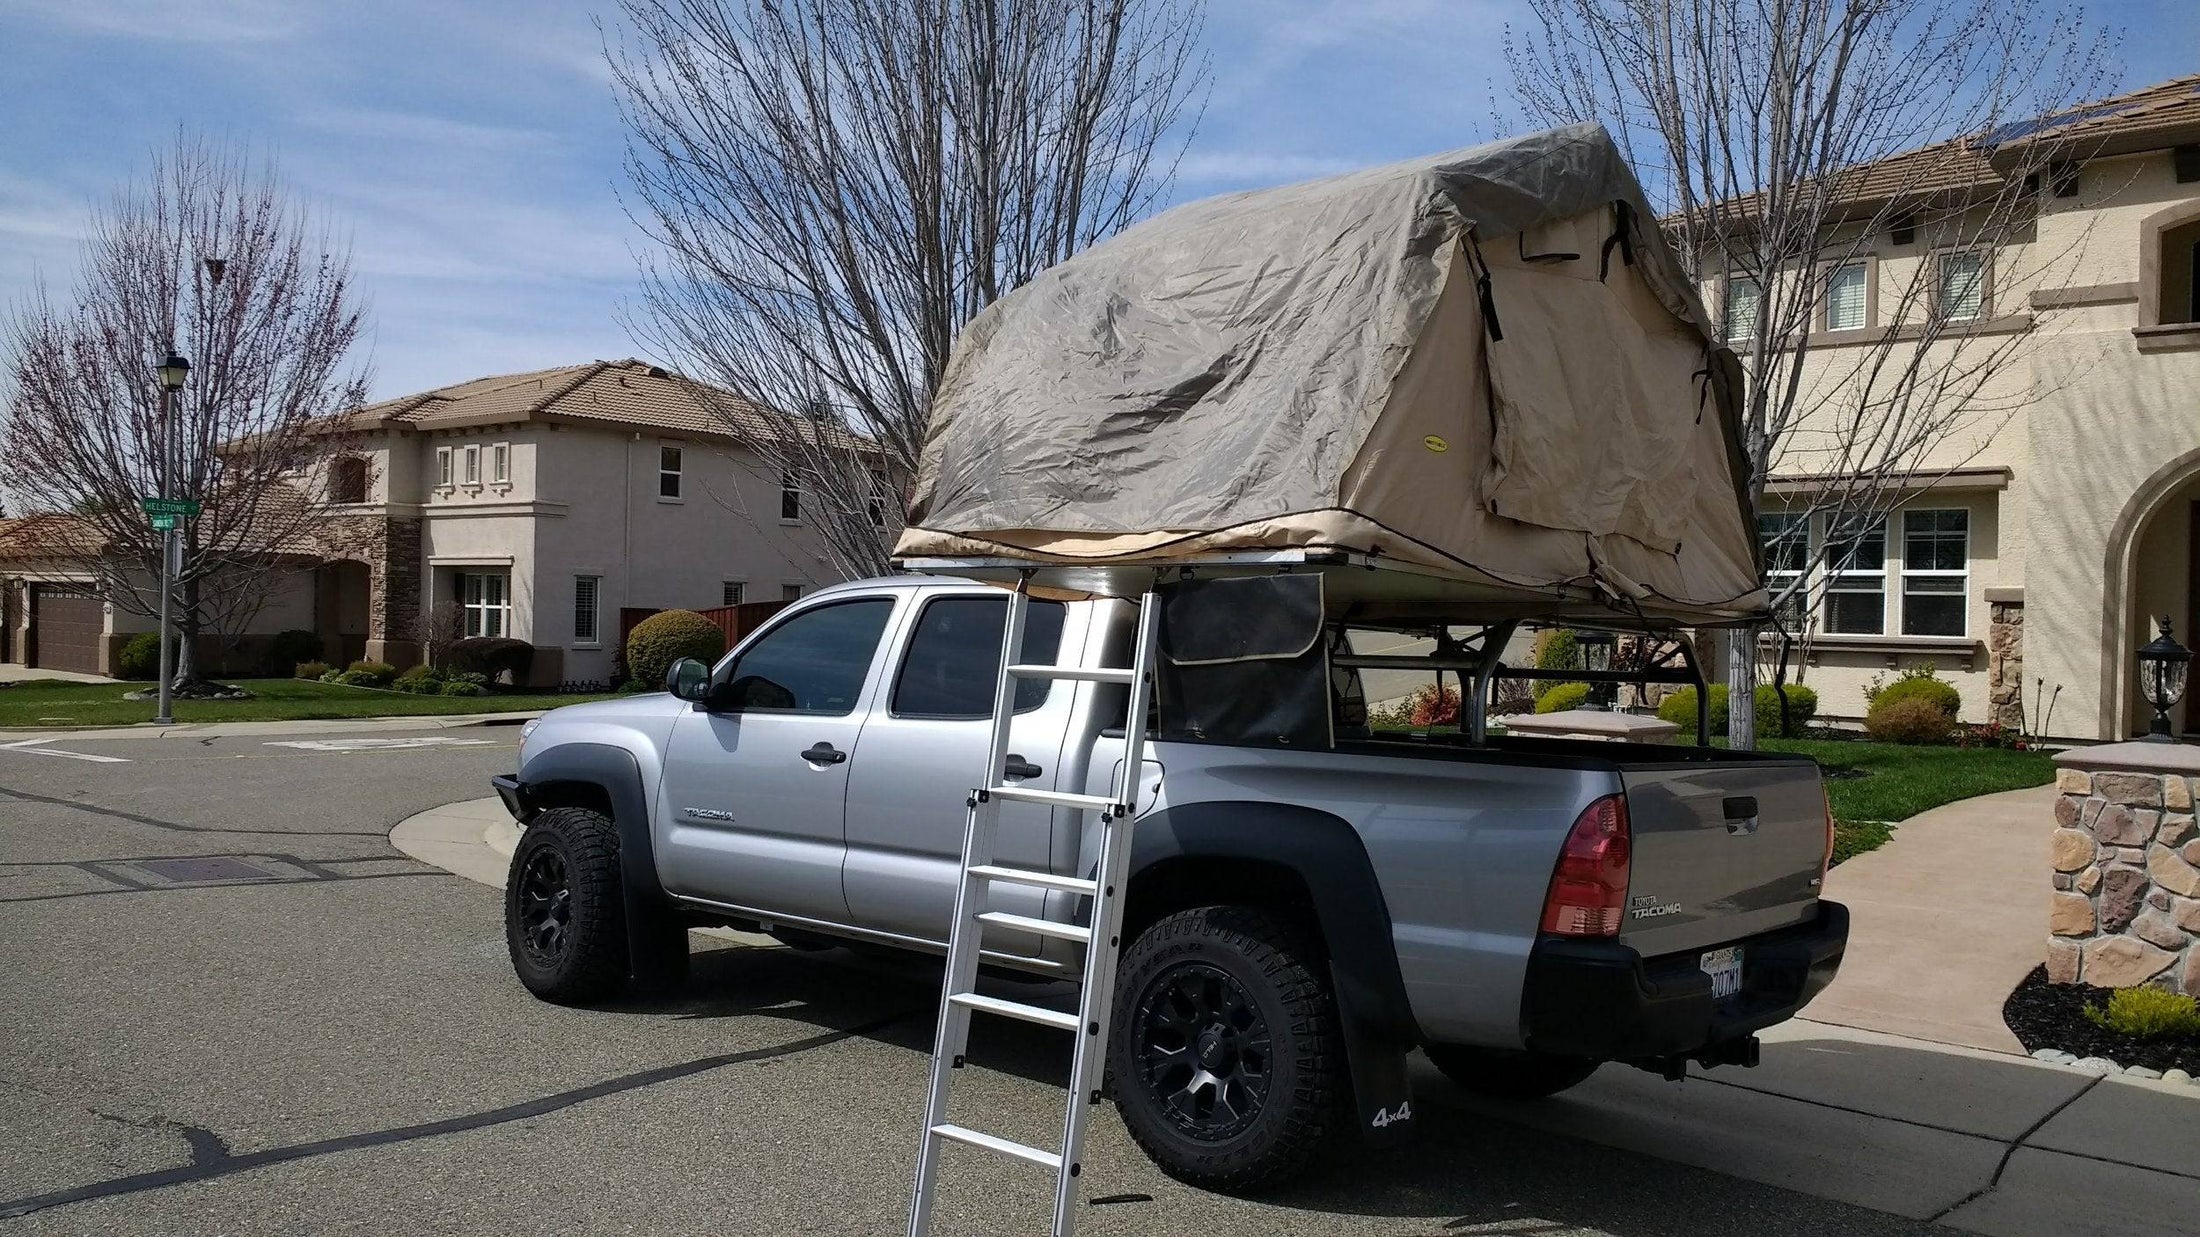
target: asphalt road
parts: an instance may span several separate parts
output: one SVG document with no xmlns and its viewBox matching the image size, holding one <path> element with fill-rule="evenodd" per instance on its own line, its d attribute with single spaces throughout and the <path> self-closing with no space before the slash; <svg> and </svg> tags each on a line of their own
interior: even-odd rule
<svg viewBox="0 0 2200 1237">
<path fill-rule="evenodd" d="M 511 976 L 501 939 L 499 894 L 395 852 L 385 835 L 408 814 L 482 793 L 488 774 L 511 767 L 514 729 L 422 731 L 434 744 L 351 751 L 319 734 L 303 748 L 255 738 L 65 742 L 0 750 L 0 1144 L 0 1233 L 596 1232 L 893 1234 L 902 1230 L 937 979 L 936 968 L 833 951 L 813 954 L 698 936 L 694 982 L 677 1000 L 575 1011 L 534 1002 Z M 1530 1234 L 1539 1237 L 1922 1233 L 1932 1223 L 1829 1199 L 1808 1155 L 1740 1176 L 1678 1162 L 1708 1157 L 1689 1134 L 1656 1156 L 1552 1127 L 1554 1117 L 1600 1121 L 1593 1104 L 1563 1098 L 1535 1113 L 1469 1104 L 1423 1064 L 1417 1082 L 1421 1134 L 1411 1150 L 1380 1159 L 1348 1148 L 1286 1192 L 1252 1202 L 1192 1192 L 1157 1173 L 1103 1109 L 1088 1152 L 1082 1232 L 1150 1234 Z M 1010 1137 L 1052 1142 L 1067 1044 L 1050 1030 L 981 1025 L 957 1114 Z M 1039 1174 L 959 1150 L 947 1161 L 939 1233 L 1043 1233 L 1049 1186 Z M 1621 1070 L 1615 1121 L 1637 1121 L 1669 1084 Z M 1849 1148 L 1811 1147 L 1832 1164 Z"/>
</svg>

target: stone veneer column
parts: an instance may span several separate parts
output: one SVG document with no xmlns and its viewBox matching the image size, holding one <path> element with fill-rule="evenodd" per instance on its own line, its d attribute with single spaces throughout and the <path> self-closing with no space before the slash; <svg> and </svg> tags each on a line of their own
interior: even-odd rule
<svg viewBox="0 0 2200 1237">
<path fill-rule="evenodd" d="M 1990 621 L 1987 644 L 1989 664 L 1989 718 L 2020 729 L 2024 725 L 2023 700 L 2023 672 L 2024 666 L 2023 627 L 2024 609 L 2022 600 L 1989 602 Z"/>
<path fill-rule="evenodd" d="M 2200 746 L 2132 742 L 2069 751 L 2057 756 L 2059 790 L 2050 845 L 2053 887 L 2046 961 L 2050 980 L 2116 988 L 2148 984 L 2200 997 L 2200 829 L 2195 828 L 2194 801 L 2200 789 Z"/>
</svg>

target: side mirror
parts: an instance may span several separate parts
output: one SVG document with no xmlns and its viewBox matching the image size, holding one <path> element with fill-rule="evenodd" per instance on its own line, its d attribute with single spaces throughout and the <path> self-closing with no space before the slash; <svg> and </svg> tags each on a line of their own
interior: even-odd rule
<svg viewBox="0 0 2200 1237">
<path fill-rule="evenodd" d="M 710 669 L 695 658 L 679 658 L 667 669 L 664 689 L 677 698 L 689 701 L 701 701 L 710 686 Z"/>
</svg>

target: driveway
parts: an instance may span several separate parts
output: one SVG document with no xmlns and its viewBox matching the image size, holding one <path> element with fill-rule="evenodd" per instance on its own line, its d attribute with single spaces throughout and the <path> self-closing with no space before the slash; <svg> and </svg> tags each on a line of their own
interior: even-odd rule
<svg viewBox="0 0 2200 1237">
<path fill-rule="evenodd" d="M 901 1231 L 936 995 L 937 967 L 697 934 L 695 981 L 674 999 L 574 1011 L 536 1003 L 511 979 L 501 940 L 499 892 L 392 849 L 391 826 L 439 803 L 472 799 L 512 758 L 513 730 L 396 732 L 381 726 L 361 745 L 323 731 L 307 746 L 260 734 L 153 743 L 69 738 L 0 753 L 0 1123 L 0 1233 L 500 1233 L 550 1231 L 889 1234 Z M 1153 1171 L 1105 1108 L 1094 1123 L 1082 1230 L 1126 1234 L 1533 1234 L 1537 1237 L 1927 1233 L 2188 1233 L 2200 1193 L 2199 1100 L 2162 1089 L 1800 1023 L 1765 1049 L 1765 1066 L 1675 1084 L 1613 1068 L 1561 1099 L 1531 1106 L 1470 1102 L 1417 1062 L 1418 1141 L 1382 1158 L 1345 1148 L 1287 1191 L 1252 1202 L 1190 1191 Z M 1017 1024 L 979 1029 L 964 1116 L 1013 1137 L 1044 1140 L 1058 1122 L 1064 1046 L 1050 1031 Z M 1045 1232 L 1045 1180 L 974 1154 L 949 1159 L 940 1234 Z"/>
</svg>

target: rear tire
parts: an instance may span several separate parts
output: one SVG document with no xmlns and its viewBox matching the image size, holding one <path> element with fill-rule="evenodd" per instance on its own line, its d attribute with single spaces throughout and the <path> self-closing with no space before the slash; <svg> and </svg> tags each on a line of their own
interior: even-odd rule
<svg viewBox="0 0 2200 1237">
<path fill-rule="evenodd" d="M 1540 1099 L 1562 1092 L 1587 1079 L 1602 1063 L 1592 1059 L 1533 1052 L 1432 1044 L 1424 1048 L 1430 1059 L 1451 1082 L 1472 1093 L 1493 1098 L 1516 1100 Z"/>
<path fill-rule="evenodd" d="M 1121 960 L 1109 1064 L 1117 1106 L 1132 1136 L 1157 1166 L 1174 1178 L 1205 1189 L 1244 1193 L 1270 1186 L 1300 1171 L 1329 1137 L 1344 1126 L 1350 1092 L 1335 1000 L 1299 933 L 1277 915 L 1242 907 L 1204 907 L 1169 915 L 1143 931 Z"/>
<path fill-rule="evenodd" d="M 614 997 L 626 988 L 632 963 L 616 826 L 602 814 L 579 806 L 546 808 L 530 822 L 514 852 L 505 887 L 505 934 L 514 972 L 532 994 L 554 1004 L 586 1004 Z M 686 933 L 674 925 L 649 942 L 650 977 L 661 981 L 685 973 Z"/>
</svg>

